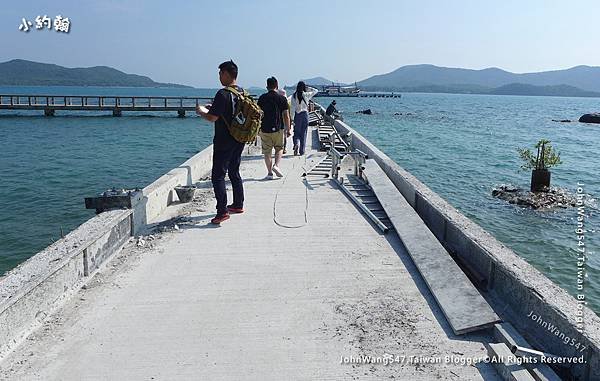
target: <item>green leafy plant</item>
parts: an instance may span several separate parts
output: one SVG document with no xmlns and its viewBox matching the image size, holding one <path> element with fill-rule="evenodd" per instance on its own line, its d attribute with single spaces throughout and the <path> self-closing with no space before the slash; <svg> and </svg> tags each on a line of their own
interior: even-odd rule
<svg viewBox="0 0 600 381">
<path fill-rule="evenodd" d="M 556 151 L 549 140 L 542 139 L 534 146 L 537 150 L 537 154 L 534 156 L 532 152 L 529 148 L 518 148 L 519 156 L 524 162 L 521 166 L 521 170 L 544 170 L 563 163 L 560 159 L 560 152 Z"/>
</svg>

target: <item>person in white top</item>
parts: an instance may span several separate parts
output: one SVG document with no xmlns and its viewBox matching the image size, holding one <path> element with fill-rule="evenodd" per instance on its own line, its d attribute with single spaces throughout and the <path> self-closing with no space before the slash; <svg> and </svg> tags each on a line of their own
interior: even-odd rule
<svg viewBox="0 0 600 381">
<path fill-rule="evenodd" d="M 288 114 L 289 119 L 292 120 L 290 112 L 291 105 L 290 100 L 291 97 L 287 95 L 286 90 L 284 89 L 278 89 L 277 91 L 278 93 L 286 98 L 288 102 L 288 110 L 286 110 Z M 284 133 L 284 137 L 283 154 L 285 155 L 287 151 L 287 139 L 288 135 Z"/>
<path fill-rule="evenodd" d="M 294 116 L 294 133 L 293 137 L 294 147 L 294 155 L 304 155 L 308 128 L 308 102 L 318 93 L 317 89 L 310 87 L 307 88 L 306 84 L 301 80 L 297 85 L 296 90 L 291 97 L 291 109 Z"/>
</svg>

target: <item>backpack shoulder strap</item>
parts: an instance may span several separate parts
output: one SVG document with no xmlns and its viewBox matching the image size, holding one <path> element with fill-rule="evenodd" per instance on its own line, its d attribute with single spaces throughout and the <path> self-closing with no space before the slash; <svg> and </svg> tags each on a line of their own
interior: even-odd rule
<svg viewBox="0 0 600 381">
<path fill-rule="evenodd" d="M 238 91 L 235 87 L 231 86 L 225 87 L 226 88 L 224 89 L 234 94 L 236 97 L 245 96 L 247 95 L 247 91 L 246 90 L 242 90 L 242 92 Z"/>
</svg>

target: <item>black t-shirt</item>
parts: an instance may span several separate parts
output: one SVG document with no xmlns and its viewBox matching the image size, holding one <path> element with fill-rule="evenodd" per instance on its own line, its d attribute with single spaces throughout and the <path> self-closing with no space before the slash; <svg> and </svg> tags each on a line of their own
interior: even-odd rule
<svg viewBox="0 0 600 381">
<path fill-rule="evenodd" d="M 271 90 L 266 93 L 261 95 L 258 100 L 259 107 L 263 110 L 264 114 L 261 124 L 261 130 L 266 133 L 276 132 L 284 128 L 282 112 L 289 108 L 286 97 L 279 94 L 274 90 Z"/>
<path fill-rule="evenodd" d="M 229 132 L 227 125 L 231 125 L 234 109 L 234 100 L 236 97 L 230 92 L 225 89 L 220 89 L 216 94 L 208 113 L 219 117 L 215 122 L 215 131 L 213 140 L 214 148 L 219 150 L 232 148 L 234 146 L 239 143 L 233 138 Z M 235 86 L 241 92 L 242 88 Z M 226 120 L 227 124 L 225 123 L 224 119 Z"/>
<path fill-rule="evenodd" d="M 326 115 L 331 115 L 335 112 L 337 111 L 335 105 L 331 104 L 327 107 L 326 111 Z"/>
</svg>

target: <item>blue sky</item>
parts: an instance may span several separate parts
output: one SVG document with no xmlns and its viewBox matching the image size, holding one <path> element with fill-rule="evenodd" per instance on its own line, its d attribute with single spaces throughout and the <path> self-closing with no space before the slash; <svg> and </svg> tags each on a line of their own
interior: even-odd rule
<svg viewBox="0 0 600 381">
<path fill-rule="evenodd" d="M 0 62 L 20 58 L 72 67 L 107 65 L 129 73 L 146 75 L 157 81 L 181 83 L 199 87 L 214 87 L 218 85 L 216 65 L 232 57 L 240 67 L 240 83 L 244 86 L 264 86 L 265 77 L 274 75 L 288 85 L 300 79 L 320 75 L 337 81 L 350 82 L 390 71 L 407 64 L 429 63 L 441 66 L 473 68 L 499 67 L 514 72 L 526 72 L 559 69 L 580 65 L 600 66 L 600 55 L 597 51 L 600 36 L 597 16 L 600 12 L 600 0 L 555 1 L 551 0 L 512 1 L 461 0 L 453 1 L 413 0 L 329 1 L 260 1 L 143 1 L 139 0 L 67 1 L 13 1 L 0 10 Z M 46 30 L 35 30 L 25 33 L 17 30 L 23 16 L 33 22 L 36 16 L 46 14 L 52 18 L 59 14 L 72 20 L 69 35 Z"/>
</svg>

